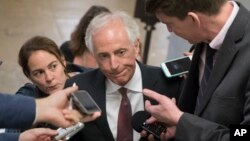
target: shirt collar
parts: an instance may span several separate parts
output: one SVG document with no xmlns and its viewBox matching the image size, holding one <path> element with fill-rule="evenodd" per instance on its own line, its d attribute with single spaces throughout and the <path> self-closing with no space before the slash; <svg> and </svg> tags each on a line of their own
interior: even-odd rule
<svg viewBox="0 0 250 141">
<path fill-rule="evenodd" d="M 135 66 L 135 71 L 133 77 L 129 80 L 127 84 L 122 87 L 124 87 L 128 89 L 129 90 L 131 90 L 137 92 L 141 92 L 142 90 L 142 81 L 141 70 L 137 62 L 134 63 L 136 63 Z M 107 94 L 113 93 L 117 91 L 118 91 L 118 90 L 121 86 L 118 85 L 114 83 L 109 79 L 106 79 L 106 90 Z"/>
<path fill-rule="evenodd" d="M 228 31 L 236 16 L 239 10 L 239 7 L 235 1 L 229 1 L 233 6 L 233 10 L 231 14 L 223 27 L 213 40 L 209 43 L 209 46 L 214 49 L 219 50 L 223 42 Z"/>
</svg>

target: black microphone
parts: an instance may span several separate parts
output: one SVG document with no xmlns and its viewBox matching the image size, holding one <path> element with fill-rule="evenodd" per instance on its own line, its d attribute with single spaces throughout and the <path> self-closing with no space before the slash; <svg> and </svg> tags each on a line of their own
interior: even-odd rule
<svg viewBox="0 0 250 141">
<path fill-rule="evenodd" d="M 139 111 L 135 113 L 132 118 L 132 125 L 133 129 L 137 131 L 137 132 L 141 132 L 143 130 L 147 131 L 149 134 L 153 134 L 155 138 L 160 139 L 160 137 L 161 133 L 166 132 L 166 128 L 163 123 L 157 122 L 150 124 L 145 123 L 146 120 L 151 116 L 148 112 L 144 111 Z"/>
</svg>

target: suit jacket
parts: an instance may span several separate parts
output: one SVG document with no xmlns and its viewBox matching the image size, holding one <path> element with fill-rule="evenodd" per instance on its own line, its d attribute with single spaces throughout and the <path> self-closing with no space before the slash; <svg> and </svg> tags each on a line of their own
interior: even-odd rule
<svg viewBox="0 0 250 141">
<path fill-rule="evenodd" d="M 207 85 L 207 90 L 204 95 L 204 99 L 200 102 L 201 106 L 197 109 L 197 115 L 192 115 L 195 109 L 196 99 L 199 88 L 199 73 L 198 69 L 199 59 L 203 44 L 196 45 L 192 63 L 190 68 L 189 75 L 186 81 L 183 92 L 180 97 L 179 105 L 180 109 L 186 112 L 181 118 L 177 126 L 176 135 L 176 140 L 184 141 L 197 141 L 201 140 L 214 141 L 222 141 L 229 140 L 229 124 L 250 124 L 250 61 L 248 61 L 250 58 L 250 14 L 248 10 L 244 8 L 241 4 L 237 3 L 240 8 L 238 13 L 234 21 L 228 31 L 221 47 L 217 52 L 213 69 L 210 75 L 210 78 Z"/>
<path fill-rule="evenodd" d="M 23 96 L 15 96 L 3 94 L 0 94 L 0 128 L 26 128 L 30 126 L 31 126 L 35 118 L 35 102 L 34 98 L 27 97 Z M 19 134 L 0 134 L 0 141 L 11 141 L 18 140 Z"/>
<path fill-rule="evenodd" d="M 17 133 L 0 133 L 0 141 L 18 141 L 19 139 L 19 135 L 21 134 Z"/>
<path fill-rule="evenodd" d="M 102 110 L 102 114 L 99 118 L 92 122 L 85 123 L 85 126 L 82 131 L 79 132 L 72 140 L 77 139 L 75 140 L 92 141 L 114 141 L 114 138 L 108 124 L 106 112 L 106 99 L 105 90 L 106 92 L 105 83 L 106 78 L 100 70 L 96 68 L 96 70 L 91 71 L 84 74 L 80 74 L 72 78 L 68 79 L 66 83 L 66 87 L 71 86 L 75 82 L 78 86 L 80 90 L 87 90 Z M 140 63 L 139 62 L 139 66 L 141 70 L 142 78 L 142 84 L 143 88 L 146 88 L 154 90 L 160 93 L 170 97 L 174 97 L 178 96 L 181 84 L 181 78 L 175 78 L 167 79 L 161 69 L 158 67 L 147 66 Z M 144 97 L 144 100 L 149 99 L 146 97 Z"/>
<path fill-rule="evenodd" d="M 0 141 L 18 141 L 19 139 L 19 135 L 21 134 L 17 133 L 0 133 Z"/>
</svg>

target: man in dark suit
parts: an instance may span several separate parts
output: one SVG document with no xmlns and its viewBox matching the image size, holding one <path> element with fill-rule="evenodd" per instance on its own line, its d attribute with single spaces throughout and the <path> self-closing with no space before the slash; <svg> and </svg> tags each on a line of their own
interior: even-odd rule
<svg viewBox="0 0 250 141">
<path fill-rule="evenodd" d="M 250 62 L 248 61 L 250 57 L 250 12 L 238 2 L 223 0 L 197 0 L 193 1 L 189 0 L 185 1 L 167 0 L 148 0 L 146 8 L 148 12 L 154 13 L 160 21 L 166 24 L 169 31 L 174 32 L 178 35 L 186 39 L 195 46 L 195 50 L 190 70 L 183 92 L 180 96 L 178 107 L 173 104 L 170 99 L 149 90 L 144 90 L 145 95 L 157 100 L 160 104 L 157 111 L 152 108 L 156 107 L 146 101 L 146 109 L 155 117 L 159 120 L 173 126 L 163 138 L 169 138 L 175 136 L 176 141 L 228 141 L 230 137 L 229 135 L 230 131 L 229 124 L 250 124 L 250 94 L 249 96 L 250 88 L 249 82 L 250 76 Z M 208 54 L 213 49 L 217 51 L 211 60 Z M 149 123 L 155 120 L 149 119 Z M 207 65 L 211 63 L 211 66 Z"/>
<path fill-rule="evenodd" d="M 115 13 L 104 13 L 94 18 L 91 22 L 87 30 L 85 39 L 89 50 L 93 53 L 98 64 L 99 68 L 86 73 L 87 74 L 81 74 L 67 80 L 66 86 L 70 86 L 74 83 L 76 83 L 80 90 L 87 90 L 102 110 L 102 116 L 95 121 L 86 123 L 84 129 L 75 136 L 75 140 L 98 141 L 112 141 L 119 140 L 119 120 L 118 115 L 122 98 L 121 92 L 118 91 L 122 87 L 127 88 L 127 95 L 131 105 L 132 113 L 128 120 L 131 120 L 133 114 L 144 109 L 144 102 L 147 98 L 143 97 L 142 90 L 144 88 L 152 89 L 165 95 L 171 97 L 177 97 L 180 90 L 181 78 L 177 78 L 167 79 L 162 71 L 159 67 L 147 66 L 136 61 L 136 57 L 140 49 L 140 42 L 138 26 L 132 18 L 123 12 L 117 12 Z M 128 141 L 136 141 L 140 140 L 140 134 L 135 132 L 131 127 L 132 137 Z M 130 127 L 132 123 L 125 124 L 125 127 Z"/>
</svg>

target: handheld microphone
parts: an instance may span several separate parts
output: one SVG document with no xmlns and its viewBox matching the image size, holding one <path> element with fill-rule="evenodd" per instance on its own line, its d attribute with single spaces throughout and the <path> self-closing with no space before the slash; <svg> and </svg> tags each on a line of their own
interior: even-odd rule
<svg viewBox="0 0 250 141">
<path fill-rule="evenodd" d="M 135 113 L 132 118 L 132 123 L 133 129 L 137 131 L 137 132 L 141 132 L 143 130 L 147 131 L 148 133 L 153 134 L 154 137 L 158 139 L 160 139 L 160 137 L 161 133 L 166 132 L 166 128 L 163 123 L 157 122 L 151 124 L 147 124 L 145 121 L 151 116 L 148 112 L 144 111 L 139 111 Z"/>
</svg>

